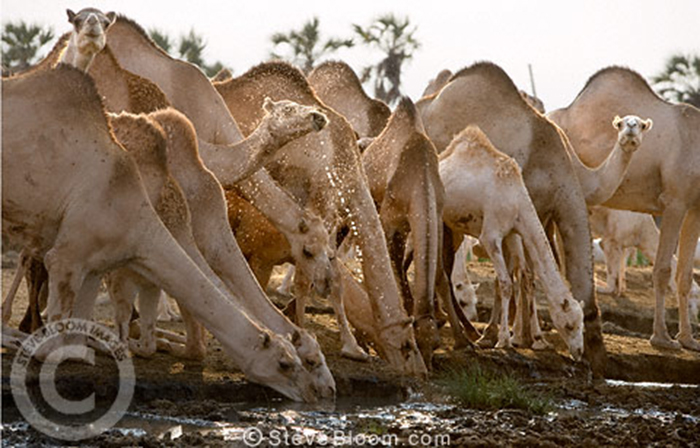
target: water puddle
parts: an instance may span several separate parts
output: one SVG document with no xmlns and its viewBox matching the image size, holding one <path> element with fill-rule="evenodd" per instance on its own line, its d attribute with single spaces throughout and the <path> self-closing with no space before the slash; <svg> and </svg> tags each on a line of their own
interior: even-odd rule
<svg viewBox="0 0 700 448">
<path fill-rule="evenodd" d="M 251 442 L 250 437 L 261 437 L 272 445 L 278 441 L 278 446 L 311 444 L 326 445 L 338 444 L 363 445 L 371 443 L 378 446 L 410 445 L 408 437 L 436 437 L 440 434 L 456 434 L 478 428 L 498 427 L 513 431 L 534 426 L 536 420 L 550 422 L 575 419 L 603 426 L 615 426 L 631 417 L 667 426 L 680 421 L 700 425 L 700 409 L 698 416 L 676 411 L 661 410 L 651 405 L 637 410 L 610 403 L 591 405 L 579 399 L 558 400 L 555 404 L 555 410 L 544 416 L 534 416 L 518 410 L 482 411 L 464 408 L 448 402 L 430 402 L 420 395 L 412 394 L 406 402 L 384 398 L 340 399 L 336 402 L 310 405 L 282 401 L 266 403 L 213 404 L 223 409 L 205 417 L 187 417 L 186 407 L 177 408 L 175 415 L 164 415 L 165 411 L 154 408 L 128 412 L 115 428 L 109 431 L 110 436 L 155 437 L 163 441 L 177 440 L 184 435 L 214 436 L 227 442 Z M 3 446 L 15 446 L 20 445 L 31 446 L 32 429 L 15 415 L 14 422 L 2 424 Z M 676 386 L 686 390 L 699 386 L 657 383 L 632 383 L 608 380 L 606 385 L 614 387 L 667 389 Z M 420 446 L 447 446 L 446 439 L 424 439 Z M 5 415 L 4 419 L 14 420 L 12 416 Z M 8 434 L 12 443 L 6 441 Z"/>
</svg>

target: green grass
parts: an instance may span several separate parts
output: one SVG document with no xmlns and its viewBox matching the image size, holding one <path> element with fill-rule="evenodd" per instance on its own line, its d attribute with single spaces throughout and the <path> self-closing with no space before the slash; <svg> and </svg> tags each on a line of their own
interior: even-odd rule
<svg viewBox="0 0 700 448">
<path fill-rule="evenodd" d="M 487 372 L 478 367 L 473 367 L 463 370 L 454 370 L 446 373 L 439 382 L 444 386 L 448 394 L 460 404 L 470 408 L 479 409 L 502 409 L 506 408 L 521 409 L 540 415 L 545 414 L 553 409 L 550 399 L 529 390 L 515 378 L 505 374 Z"/>
</svg>

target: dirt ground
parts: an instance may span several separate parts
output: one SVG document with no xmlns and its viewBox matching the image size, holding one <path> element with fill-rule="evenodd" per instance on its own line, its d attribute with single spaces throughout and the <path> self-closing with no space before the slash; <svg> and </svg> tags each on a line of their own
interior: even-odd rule
<svg viewBox="0 0 700 448">
<path fill-rule="evenodd" d="M 453 350 L 449 327 L 441 330 L 442 344 L 436 355 L 431 378 L 425 382 L 402 377 L 375 356 L 367 363 L 346 360 L 337 354 L 340 347 L 338 329 L 329 307 L 322 303 L 311 310 L 307 327 L 316 334 L 336 380 L 339 399 L 364 397 L 399 402 L 418 392 L 434 402 L 447 400 L 435 393 L 435 381 L 444 371 L 455 367 L 478 364 L 488 369 L 509 372 L 536 390 L 544 392 L 564 407 L 553 415 L 537 416 L 514 410 L 484 411 L 451 408 L 433 413 L 436 419 L 450 420 L 451 446 L 526 446 L 661 446 L 700 446 L 700 388 L 638 388 L 613 386 L 600 381 L 592 382 L 585 366 L 573 362 L 566 355 L 563 341 L 552 331 L 546 336 L 556 349 L 539 352 L 524 349 L 510 350 Z M 160 352 L 151 359 L 134 359 L 137 381 L 132 408 L 197 417 L 243 416 L 231 408 L 231 403 L 250 402 L 277 403 L 281 397 L 269 388 L 247 383 L 231 360 L 224 355 L 219 344 L 209 336 L 209 355 L 201 362 L 182 360 Z M 598 294 L 604 321 L 605 342 L 609 357 L 606 379 L 700 384 L 700 353 L 654 349 L 649 344 L 654 301 L 650 267 L 628 269 L 626 294 L 620 298 Z M 88 389 L 113 387 L 107 361 L 98 358 L 95 366 L 67 364 L 60 368 L 58 390 L 67 395 L 83 396 Z M 490 264 L 471 262 L 469 267 L 472 280 L 480 283 L 479 321 L 486 322 L 493 297 L 493 270 Z M 12 441 L 12 435 L 4 425 L 17 416 L 9 389 L 9 371 L 13 354 L 2 349 L 3 435 L 6 441 Z M 118 435 L 110 434 L 95 440 L 98 446 L 161 445 L 162 441 L 149 436 Z M 215 435 L 188 435 L 165 445 L 189 446 L 195 444 L 232 446 Z M 17 327 L 26 305 L 26 289 L 21 286 L 10 326 Z M 112 305 L 107 303 L 96 307 L 96 318 L 107 325 L 112 323 Z M 667 319 L 672 335 L 677 329 L 677 312 L 675 300 L 667 304 Z M 275 301 L 281 304 L 287 299 L 274 292 L 284 271 L 278 268 L 268 291 Z M 15 269 L 2 269 L 3 297 L 11 282 Z M 541 318 L 547 321 L 546 303 L 539 289 L 537 297 Z M 163 328 L 184 332 L 182 323 L 160 323 Z M 668 413 L 668 418 L 650 418 L 645 411 Z M 47 443 L 47 438 L 32 432 L 33 442 Z M 597 275 L 604 279 L 603 266 L 597 266 Z M 407 428 L 388 428 L 399 434 Z M 573 403 L 571 412 L 566 412 L 567 403 Z M 607 412 L 611 406 L 621 412 Z"/>
</svg>

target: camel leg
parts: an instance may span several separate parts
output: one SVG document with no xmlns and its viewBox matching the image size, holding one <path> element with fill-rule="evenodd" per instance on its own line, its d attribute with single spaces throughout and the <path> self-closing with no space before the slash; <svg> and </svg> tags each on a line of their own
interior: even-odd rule
<svg viewBox="0 0 700 448">
<path fill-rule="evenodd" d="M 6 348 L 10 350 L 18 350 L 29 335 L 19 330 L 15 329 L 3 324 L 2 327 L 2 347 Z"/>
<path fill-rule="evenodd" d="M 677 246 L 680 231 L 685 211 L 682 206 L 668 206 L 664 212 L 660 232 L 659 245 L 653 271 L 653 280 L 656 303 L 653 334 L 650 341 L 653 346 L 662 348 L 681 349 L 680 343 L 671 339 L 665 323 L 665 296 L 668 289 L 671 276 L 671 265 L 674 252 Z"/>
<path fill-rule="evenodd" d="M 285 296 L 289 296 L 291 291 L 290 291 L 292 284 L 292 280 L 294 279 L 295 271 L 296 269 L 294 265 L 290 265 L 289 269 L 288 269 L 282 282 L 277 289 L 278 293 Z"/>
<path fill-rule="evenodd" d="M 441 249 L 442 255 L 439 259 L 437 278 L 437 287 L 436 291 L 445 309 L 452 331 L 455 342 L 456 349 L 472 346 L 481 336 L 464 314 L 454 296 L 451 281 L 447 273 L 452 271 L 454 267 L 454 260 L 456 248 L 460 245 L 463 239 L 463 235 L 454 235 L 451 229 L 443 225 L 442 228 L 442 245 Z"/>
<path fill-rule="evenodd" d="M 42 300 L 45 300 L 48 295 L 48 274 L 42 260 L 30 257 L 26 261 L 26 266 L 25 275 L 27 286 L 29 304 L 24 317 L 19 326 L 20 330 L 31 334 L 43 325 L 41 314 Z"/>
<path fill-rule="evenodd" d="M 138 340 L 130 340 L 129 345 L 130 351 L 137 356 L 149 358 L 154 355 L 157 348 L 155 334 L 155 329 L 158 303 L 161 292 L 159 288 L 144 279 L 138 286 L 139 292 L 138 296 L 139 304 L 139 310 L 140 334 Z"/>
<path fill-rule="evenodd" d="M 166 294 L 162 294 L 159 301 L 157 321 L 166 322 L 173 322 L 182 321 L 181 317 L 170 302 Z"/>
<path fill-rule="evenodd" d="M 115 322 L 117 326 L 120 339 L 123 343 L 128 343 L 130 334 L 129 330 L 134 301 L 138 293 L 138 289 L 134 282 L 122 275 L 121 269 L 106 275 L 105 280 L 109 296 L 114 306 L 115 314 Z"/>
<path fill-rule="evenodd" d="M 482 348 L 491 348 L 495 346 L 498 340 L 499 326 L 499 320 L 501 316 L 501 307 L 502 309 L 500 298 L 502 294 L 501 283 L 497 277 L 494 285 L 495 287 L 495 293 L 493 305 L 489 321 L 480 339 L 475 343 Z"/>
<path fill-rule="evenodd" d="M 700 351 L 700 344 L 697 340 L 693 338 L 689 312 L 689 296 L 692 284 L 692 269 L 693 265 L 695 248 L 700 234 L 700 208 L 689 210 L 684 221 L 681 229 L 677 273 L 677 281 L 679 313 L 679 332 L 677 336 L 677 341 L 685 348 L 696 351 Z"/>
<path fill-rule="evenodd" d="M 176 355 L 189 359 L 197 360 L 201 360 L 205 358 L 207 349 L 206 342 L 206 334 L 203 325 L 197 320 L 193 316 L 189 310 L 185 307 L 180 305 L 179 307 L 182 318 L 185 325 L 187 336 L 187 342 L 183 353 L 175 352 Z M 153 334 L 155 335 L 155 330 Z"/>
<path fill-rule="evenodd" d="M 621 281 L 621 267 L 624 262 L 624 251 L 621 245 L 609 240 L 601 240 L 601 248 L 602 248 L 606 258 L 606 288 L 597 288 L 597 292 L 608 294 L 612 294 L 616 297 L 621 296 L 621 289 L 620 285 Z"/>
<path fill-rule="evenodd" d="M 591 366 L 592 372 L 595 377 L 602 377 L 605 371 L 607 359 L 602 333 L 602 321 L 595 294 L 591 236 L 584 199 L 580 197 L 578 201 L 569 200 L 560 202 L 555 213 L 556 225 L 563 244 L 566 269 L 566 277 L 569 282 L 573 296 L 582 304 L 584 315 L 584 356 Z"/>
<path fill-rule="evenodd" d="M 362 361 L 367 361 L 369 356 L 359 345 L 350 328 L 350 325 L 346 314 L 343 296 L 344 292 L 343 283 L 341 276 L 341 268 L 338 264 L 339 260 L 336 258 L 331 261 L 332 276 L 331 295 L 331 302 L 338 322 L 342 346 L 341 351 L 341 355 L 351 359 Z"/>
<path fill-rule="evenodd" d="M 483 234 L 479 238 L 493 263 L 496 272 L 500 287 L 500 297 L 496 297 L 495 301 L 500 301 L 500 326 L 498 330 L 498 341 L 495 348 L 507 348 L 511 347 L 510 333 L 508 323 L 509 302 L 512 294 L 512 284 L 503 253 L 502 240 L 495 235 Z M 484 221 L 484 229 L 488 228 L 487 223 Z"/>
<path fill-rule="evenodd" d="M 25 250 L 22 250 L 19 257 L 19 265 L 8 293 L 4 299 L 2 305 L 2 323 L 7 324 L 11 318 L 12 312 L 12 305 L 18 289 L 24 276 L 26 269 L 26 265 L 28 257 Z"/>
</svg>

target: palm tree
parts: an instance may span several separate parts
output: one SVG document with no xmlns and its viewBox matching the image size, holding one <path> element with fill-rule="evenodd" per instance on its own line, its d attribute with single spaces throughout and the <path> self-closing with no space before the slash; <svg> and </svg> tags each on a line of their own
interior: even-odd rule
<svg viewBox="0 0 700 448">
<path fill-rule="evenodd" d="M 202 55 L 203 51 L 206 46 L 203 37 L 191 29 L 187 35 L 181 35 L 177 46 L 179 57 L 187 61 L 200 67 L 210 79 L 225 67 L 219 60 L 210 65 L 205 63 Z M 154 42 L 163 49 L 167 53 L 169 54 L 174 45 L 174 41 L 166 34 L 156 29 L 152 29 L 149 33 Z"/>
<path fill-rule="evenodd" d="M 318 60 L 342 47 L 351 48 L 354 44 L 352 39 L 343 40 L 335 38 L 329 38 L 321 46 L 321 41 L 319 27 L 319 19 L 315 17 L 304 24 L 300 31 L 293 30 L 287 33 L 275 33 L 271 38 L 274 45 L 286 44 L 291 47 L 293 54 L 291 62 L 297 65 L 307 74 L 312 70 Z M 286 59 L 272 51 L 271 56 L 276 59 Z"/>
<path fill-rule="evenodd" d="M 700 108 L 700 57 L 696 55 L 673 55 L 667 62 L 663 72 L 652 79 L 659 94 L 668 100 L 675 102 L 684 102 Z"/>
<path fill-rule="evenodd" d="M 394 103 L 400 96 L 401 75 L 403 63 L 413 57 L 413 52 L 419 48 L 420 44 L 415 38 L 416 27 L 409 29 L 410 21 L 407 17 L 402 20 L 391 14 L 387 14 L 378 18 L 366 28 L 357 25 L 353 25 L 354 30 L 360 37 L 365 44 L 379 48 L 386 55 L 380 62 L 373 66 L 365 67 L 362 77 L 363 82 L 369 81 L 374 75 L 374 82 L 375 96 L 389 104 Z"/>
<path fill-rule="evenodd" d="M 3 71 L 15 72 L 25 70 L 35 63 L 39 58 L 37 55 L 40 49 L 54 38 L 53 32 L 50 28 L 46 29 L 34 24 L 30 25 L 21 20 L 18 24 L 8 23 L 4 25 L 2 33 L 2 65 Z"/>
</svg>

